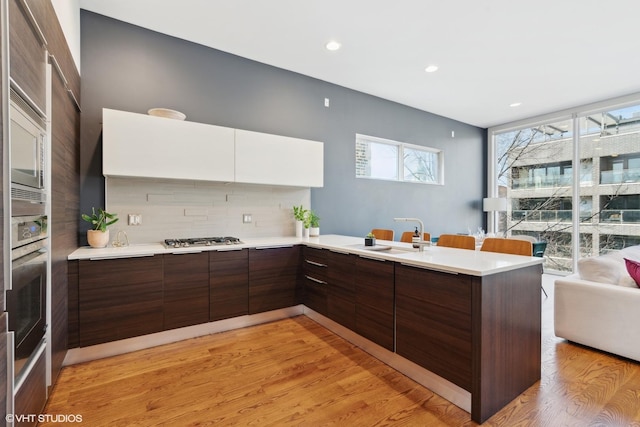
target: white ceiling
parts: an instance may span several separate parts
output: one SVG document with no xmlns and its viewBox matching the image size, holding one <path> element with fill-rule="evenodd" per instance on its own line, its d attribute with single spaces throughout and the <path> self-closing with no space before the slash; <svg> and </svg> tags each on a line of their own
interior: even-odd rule
<svg viewBox="0 0 640 427">
<path fill-rule="evenodd" d="M 640 91 L 640 0 L 456 0 L 128 0 L 80 0 L 81 8 L 173 36 L 373 95 L 481 127 L 487 127 Z M 332 38 L 342 43 L 342 49 L 331 53 L 323 47 Z M 428 64 L 438 64 L 439 70 L 434 73 L 424 73 Z M 520 107 L 509 107 L 513 102 L 522 102 Z"/>
</svg>

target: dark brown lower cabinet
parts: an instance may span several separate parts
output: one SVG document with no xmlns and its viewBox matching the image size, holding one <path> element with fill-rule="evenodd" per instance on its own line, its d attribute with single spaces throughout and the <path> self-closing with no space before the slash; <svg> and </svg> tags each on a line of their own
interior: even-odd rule
<svg viewBox="0 0 640 427">
<path fill-rule="evenodd" d="M 37 425 L 37 420 L 33 418 L 35 414 L 41 414 L 47 399 L 46 374 L 46 351 L 43 351 L 37 359 L 19 389 L 15 394 L 15 408 L 12 414 L 23 416 L 17 417 L 13 427 L 19 427 L 33 426 Z"/>
<path fill-rule="evenodd" d="M 299 303 L 301 291 L 298 287 L 298 275 L 300 263 L 300 246 L 291 246 L 289 247 L 281 247 L 255 248 L 249 249 L 249 314 L 253 314 L 293 306 Z"/>
<path fill-rule="evenodd" d="M 355 266 L 357 255 L 339 253 L 330 250 L 327 256 L 328 272 L 328 282 L 329 282 L 327 295 L 328 317 L 334 321 L 347 328 L 355 331 L 356 316 L 355 293 Z"/>
<path fill-rule="evenodd" d="M 68 262 L 68 307 L 69 311 L 68 316 L 68 340 L 67 344 L 69 349 L 79 347 L 79 260 L 72 260 Z"/>
<path fill-rule="evenodd" d="M 249 284 L 248 249 L 240 250 L 214 251 L 209 252 L 209 265 L 210 307 L 209 320 L 214 321 L 248 314 Z"/>
<path fill-rule="evenodd" d="M 470 276 L 451 274 L 397 264 L 395 268 L 396 308 L 396 353 L 408 359 L 471 392 L 472 353 L 471 349 L 472 341 L 471 332 L 471 300 L 472 282 Z"/>
<path fill-rule="evenodd" d="M 164 326 L 165 330 L 205 323 L 209 321 L 209 252 L 201 252 L 200 253 L 164 254 L 164 295 L 163 300 Z"/>
<path fill-rule="evenodd" d="M 83 347 L 162 331 L 164 322 L 163 309 L 163 256 L 152 256 L 117 259 L 87 260 L 79 260 L 79 345 Z"/>
<path fill-rule="evenodd" d="M 399 264 L 395 267 L 396 303 L 396 352 L 466 390 L 471 393 L 471 418 L 478 423 L 482 423 L 540 379 L 541 371 L 541 298 L 540 281 L 542 270 L 540 264 L 484 276 L 468 276 L 463 274 L 447 273 Z"/>
<path fill-rule="evenodd" d="M 328 289 L 328 276 L 327 255 L 328 251 L 319 248 L 303 247 L 302 251 L 303 255 L 302 270 L 304 286 L 304 304 L 311 309 L 321 314 L 328 315 L 327 299 Z"/>
<path fill-rule="evenodd" d="M 358 256 L 356 260 L 355 279 L 356 322 L 355 332 L 389 350 L 394 352 L 394 262 L 376 259 L 366 258 Z"/>
</svg>

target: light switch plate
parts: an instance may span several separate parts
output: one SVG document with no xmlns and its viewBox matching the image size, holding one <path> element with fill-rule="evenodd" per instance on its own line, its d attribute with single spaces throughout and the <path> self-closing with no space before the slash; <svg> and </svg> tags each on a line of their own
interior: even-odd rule
<svg viewBox="0 0 640 427">
<path fill-rule="evenodd" d="M 243 223 L 251 223 L 252 221 L 252 215 L 250 214 L 243 214 Z"/>
</svg>

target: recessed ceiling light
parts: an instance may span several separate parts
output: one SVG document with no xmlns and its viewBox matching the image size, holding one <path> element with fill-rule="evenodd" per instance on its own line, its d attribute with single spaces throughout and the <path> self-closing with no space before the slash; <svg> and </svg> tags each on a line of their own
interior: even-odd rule
<svg viewBox="0 0 640 427">
<path fill-rule="evenodd" d="M 425 72 L 430 73 L 437 71 L 439 67 L 436 65 L 430 65 L 425 68 Z"/>
<path fill-rule="evenodd" d="M 341 45 L 339 42 L 335 41 L 329 41 L 325 46 L 327 50 L 334 51 L 340 49 Z"/>
<path fill-rule="evenodd" d="M 515 102 L 509 105 L 511 107 L 517 107 L 521 105 L 523 103 L 519 102 Z"/>
</svg>

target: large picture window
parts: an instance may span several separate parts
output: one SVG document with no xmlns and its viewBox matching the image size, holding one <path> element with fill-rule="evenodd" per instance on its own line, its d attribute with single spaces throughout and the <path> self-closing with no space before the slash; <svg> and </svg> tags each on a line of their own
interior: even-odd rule
<svg viewBox="0 0 640 427">
<path fill-rule="evenodd" d="M 434 184 L 443 184 L 443 152 L 433 148 L 410 144 L 357 134 L 356 139 L 356 178 L 363 178 L 377 179 Z"/>
<path fill-rule="evenodd" d="M 575 271 L 579 259 L 637 244 L 640 240 L 640 125 L 640 103 L 632 99 L 612 105 L 608 109 L 606 104 L 576 108 L 576 111 L 566 112 L 552 120 L 531 120 L 531 124 L 521 123 L 489 129 L 492 142 L 488 193 L 508 199 L 507 211 L 496 213 L 497 221 L 488 223 L 498 227 L 489 231 L 505 236 L 525 234 L 547 242 L 544 267 L 548 271 Z"/>
</svg>

